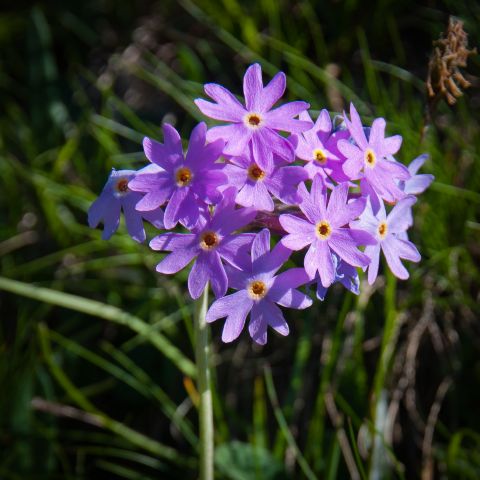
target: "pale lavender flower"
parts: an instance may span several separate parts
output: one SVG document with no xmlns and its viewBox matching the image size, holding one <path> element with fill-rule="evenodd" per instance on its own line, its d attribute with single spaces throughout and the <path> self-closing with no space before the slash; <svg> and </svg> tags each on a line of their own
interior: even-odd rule
<svg viewBox="0 0 480 480">
<path fill-rule="evenodd" d="M 413 160 L 408 167 L 411 177 L 408 181 L 399 181 L 399 186 L 406 194 L 413 195 L 418 195 L 424 192 L 434 180 L 434 176 L 430 174 L 416 174 L 428 158 L 428 154 L 423 154 Z M 411 209 L 404 214 L 407 215 L 409 227 L 413 225 L 413 215 Z M 374 208 L 374 214 L 379 210 Z"/>
<path fill-rule="evenodd" d="M 223 194 L 223 200 L 216 206 L 212 218 L 206 211 L 207 216 L 201 216 L 190 234 L 172 233 L 164 233 L 151 240 L 150 247 L 154 250 L 163 250 L 171 252 L 157 265 L 156 270 L 161 273 L 174 274 L 181 270 L 196 258 L 188 277 L 188 289 L 193 299 L 199 298 L 208 282 L 211 284 L 213 291 L 217 298 L 222 296 L 226 293 L 228 284 L 226 273 L 222 260 L 239 268 L 248 263 L 249 257 L 248 252 L 255 234 L 231 234 L 236 230 L 242 228 L 248 224 L 255 218 L 256 212 L 252 209 L 243 208 L 235 210 L 235 199 L 236 191 L 235 187 L 230 187 Z"/>
<path fill-rule="evenodd" d="M 364 128 L 355 107 L 351 103 L 350 108 L 351 122 L 344 113 L 344 120 L 355 144 L 343 139 L 338 142 L 339 151 L 347 158 L 343 165 L 343 171 L 352 180 L 363 178 L 376 193 L 384 200 L 392 203 L 404 197 L 405 193 L 397 186 L 397 181 L 410 179 L 410 174 L 407 168 L 394 160 L 392 156 L 399 150 L 402 142 L 402 136 L 396 135 L 385 139 L 385 130 L 386 122 L 382 117 L 374 120 L 367 139 Z"/>
<path fill-rule="evenodd" d="M 370 259 L 356 247 L 376 242 L 371 235 L 361 230 L 357 230 L 345 227 L 353 220 L 359 216 L 365 207 L 366 199 L 361 198 L 348 202 L 348 183 L 343 183 L 333 188 L 327 205 L 327 195 L 325 186 L 320 175 L 315 175 L 310 194 L 302 184 L 299 191 L 303 198 L 302 202 L 299 206 L 306 218 L 306 220 L 290 214 L 280 215 L 279 220 L 284 230 L 288 233 L 281 241 L 286 247 L 295 250 L 301 250 L 309 245 L 304 261 L 305 269 L 312 280 L 318 271 L 323 286 L 328 287 L 335 281 L 335 272 L 332 252 L 352 266 L 361 267 L 368 265 Z"/>
<path fill-rule="evenodd" d="M 144 173 L 134 178 L 129 184 L 129 188 L 138 192 L 142 192 L 146 194 L 137 205 L 136 209 L 143 212 L 155 209 L 168 201 L 165 211 L 164 223 L 166 229 L 172 229 L 180 221 L 185 227 L 193 226 L 198 220 L 201 209 L 207 204 L 216 204 L 222 197 L 217 187 L 227 183 L 227 176 L 221 171 L 222 165 L 216 162 L 222 153 L 224 142 L 220 140 L 206 144 L 206 125 L 202 121 L 192 131 L 186 156 L 183 153 L 181 139 L 175 128 L 167 124 L 163 125 L 164 139 L 164 145 L 146 137 L 143 143 L 145 153 L 148 159 L 160 167 L 157 171 Z"/>
<path fill-rule="evenodd" d="M 274 211 L 274 204 L 271 195 L 277 198 L 284 203 L 290 205 L 298 203 L 302 199 L 297 192 L 298 184 L 302 181 L 307 179 L 308 175 L 302 167 L 298 166 L 289 166 L 285 161 L 278 161 L 264 169 L 257 165 L 250 154 L 249 156 L 235 157 L 231 158 L 229 163 L 224 167 L 224 171 L 227 175 L 229 179 L 229 184 L 234 185 L 238 191 L 236 202 L 240 205 L 247 207 L 252 207 L 258 210 L 265 211 Z"/>
<path fill-rule="evenodd" d="M 405 181 L 399 183 L 399 187 L 403 190 L 405 194 L 412 195 L 418 195 L 424 192 L 430 185 L 434 180 L 434 176 L 430 174 L 416 174 L 420 169 L 428 158 L 428 154 L 422 154 L 413 160 L 408 167 L 411 178 Z"/>
<path fill-rule="evenodd" d="M 128 185 L 130 181 L 138 175 L 136 171 L 130 170 L 117 170 L 113 169 L 99 197 L 93 202 L 88 211 L 88 223 L 91 228 L 96 228 L 101 221 L 104 225 L 104 229 L 101 237 L 106 240 L 110 238 L 118 228 L 120 220 L 121 212 L 123 209 L 127 230 L 130 236 L 135 240 L 140 243 L 144 241 L 146 237 L 143 222 L 143 218 L 153 224 L 156 228 L 163 229 L 163 211 L 159 208 L 146 212 L 139 212 L 135 210 L 135 205 L 142 199 L 143 194 L 131 191 Z"/>
<path fill-rule="evenodd" d="M 335 275 L 334 283 L 340 283 L 348 290 L 358 296 L 360 292 L 360 282 L 358 273 L 356 268 L 341 260 L 337 255 L 333 254 L 332 257 L 334 265 Z M 324 288 L 317 273 L 313 283 L 317 284 L 316 294 L 317 298 L 322 301 L 325 299 L 328 288 Z"/>
<path fill-rule="evenodd" d="M 254 341 L 262 345 L 267 342 L 267 331 L 268 325 L 282 335 L 288 335 L 289 329 L 282 312 L 277 305 L 297 309 L 304 309 L 312 305 L 312 301 L 307 295 L 295 289 L 309 281 L 303 268 L 294 268 L 275 275 L 288 258 L 292 252 L 279 243 L 270 253 L 270 232 L 266 228 L 255 236 L 252 246 L 250 265 L 240 270 L 228 268 L 229 286 L 239 291 L 215 301 L 207 312 L 206 321 L 211 322 L 226 316 L 226 321 L 223 329 L 222 338 L 223 342 L 230 342 L 236 339 L 243 329 L 248 314 L 250 314 L 249 331 L 250 335 Z"/>
<path fill-rule="evenodd" d="M 304 168 L 308 172 L 310 180 L 314 178 L 316 174 L 320 174 L 326 183 L 332 185 L 331 179 L 338 183 L 350 180 L 343 171 L 342 165 L 345 158 L 338 149 L 337 144 L 339 140 L 349 138 L 350 134 L 347 130 L 338 130 L 334 132 L 332 123 L 328 111 L 324 109 L 320 113 L 315 123 L 311 129 L 299 134 L 293 134 L 290 139 L 295 147 L 295 153 L 298 158 L 307 162 Z M 299 116 L 300 120 L 313 122 L 308 112 L 302 112 Z"/>
<path fill-rule="evenodd" d="M 353 227 L 362 229 L 369 232 L 377 239 L 377 245 L 370 245 L 365 248 L 365 254 L 372 260 L 368 267 L 368 280 L 369 284 L 373 284 L 378 275 L 380 251 L 383 251 L 389 267 L 393 274 L 400 279 L 408 279 L 409 273 L 403 265 L 401 259 L 408 260 L 414 262 L 420 261 L 421 257 L 417 249 L 413 243 L 409 241 L 405 233 L 409 227 L 411 216 L 410 211 L 412 206 L 416 201 L 415 196 L 407 196 L 396 204 L 387 216 L 383 202 L 381 204 L 377 213 L 375 214 L 369 201 L 359 220 L 351 223 Z"/>
<path fill-rule="evenodd" d="M 273 105 L 282 97 L 286 86 L 286 77 L 281 71 L 263 88 L 261 65 L 253 64 L 247 70 L 244 77 L 243 88 L 245 99 L 244 107 L 231 92 L 219 85 L 211 83 L 204 85 L 205 93 L 217 103 L 213 103 L 202 99 L 196 99 L 195 102 L 202 113 L 211 118 L 222 121 L 230 122 L 232 124 L 210 128 L 206 137 L 209 142 L 219 139 L 226 140 L 224 154 L 232 156 L 243 156 L 251 144 L 255 161 L 263 169 L 267 168 L 273 160 L 273 153 L 286 161 L 293 161 L 293 148 L 289 141 L 277 132 L 281 131 L 299 133 L 310 128 L 312 123 L 293 119 L 300 113 L 309 108 L 309 104 L 302 101 L 290 102 L 272 110 Z"/>
</svg>

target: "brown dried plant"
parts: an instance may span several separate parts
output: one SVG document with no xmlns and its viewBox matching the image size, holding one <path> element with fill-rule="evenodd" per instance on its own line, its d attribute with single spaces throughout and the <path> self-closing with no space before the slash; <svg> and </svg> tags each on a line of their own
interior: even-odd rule
<svg viewBox="0 0 480 480">
<path fill-rule="evenodd" d="M 429 106 L 431 112 L 436 104 L 441 98 L 445 98 L 449 105 L 453 105 L 462 94 L 462 90 L 467 88 L 472 85 L 461 73 L 460 68 L 466 68 L 468 57 L 477 53 L 476 48 L 472 49 L 468 49 L 468 36 L 463 27 L 463 22 L 450 16 L 446 33 L 442 35 L 440 39 L 433 42 L 434 49 L 433 54 L 429 62 L 427 83 L 426 83 Z"/>
</svg>

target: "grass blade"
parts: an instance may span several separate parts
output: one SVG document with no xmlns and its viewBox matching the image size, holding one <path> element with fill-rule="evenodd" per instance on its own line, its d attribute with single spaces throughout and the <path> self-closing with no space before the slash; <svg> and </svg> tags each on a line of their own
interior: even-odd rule
<svg viewBox="0 0 480 480">
<path fill-rule="evenodd" d="M 61 292 L 52 289 L 40 287 L 2 277 L 0 277 L 0 290 L 4 290 L 19 295 L 62 307 L 67 308 L 90 315 L 122 325 L 126 326 L 138 333 L 146 336 L 153 345 L 168 358 L 186 375 L 194 378 L 196 375 L 195 367 L 192 361 L 190 360 L 164 336 L 159 333 L 152 330 L 149 325 L 144 322 L 140 319 L 116 307 L 75 295 Z"/>
</svg>

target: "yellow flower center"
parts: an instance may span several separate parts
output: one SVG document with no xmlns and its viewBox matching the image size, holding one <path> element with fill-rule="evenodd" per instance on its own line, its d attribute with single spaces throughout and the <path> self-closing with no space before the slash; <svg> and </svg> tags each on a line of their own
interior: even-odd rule
<svg viewBox="0 0 480 480">
<path fill-rule="evenodd" d="M 373 168 L 375 165 L 377 160 L 376 157 L 375 153 L 370 149 L 365 150 L 364 159 L 366 166 Z"/>
<path fill-rule="evenodd" d="M 267 292 L 267 287 L 265 283 L 263 281 L 255 280 L 250 283 L 247 289 L 249 296 L 254 300 L 259 300 L 265 297 L 265 296 Z"/>
<path fill-rule="evenodd" d="M 244 118 L 244 122 L 247 127 L 254 129 L 256 129 L 262 126 L 263 122 L 262 116 L 260 114 L 256 113 L 248 113 Z"/>
<path fill-rule="evenodd" d="M 322 149 L 315 149 L 313 152 L 314 160 L 316 160 L 319 164 L 324 165 L 327 161 L 327 157 L 325 153 Z"/>
<path fill-rule="evenodd" d="M 332 232 L 332 229 L 330 225 L 326 220 L 321 220 L 323 221 L 318 222 L 316 226 L 316 237 L 322 240 L 325 240 L 329 238 Z"/>
<path fill-rule="evenodd" d="M 387 226 L 386 222 L 381 222 L 378 227 L 378 233 L 381 239 L 384 239 L 387 234 L 388 230 L 388 226 Z"/>
<path fill-rule="evenodd" d="M 183 167 L 178 169 L 175 176 L 177 185 L 180 187 L 188 186 L 191 182 L 193 177 L 193 173 L 190 169 L 186 167 Z"/>
<path fill-rule="evenodd" d="M 122 178 L 118 180 L 115 186 L 115 190 L 116 189 L 118 193 L 124 194 L 125 193 L 129 190 L 128 188 L 128 184 L 129 180 L 126 178 Z"/>
<path fill-rule="evenodd" d="M 262 180 L 265 176 L 265 172 L 257 165 L 256 164 L 252 164 L 248 169 L 248 176 L 251 180 L 256 181 Z"/>
<path fill-rule="evenodd" d="M 207 231 L 201 235 L 200 247 L 204 250 L 207 251 L 211 250 L 217 246 L 219 242 L 219 239 L 216 233 L 212 231 Z"/>
</svg>

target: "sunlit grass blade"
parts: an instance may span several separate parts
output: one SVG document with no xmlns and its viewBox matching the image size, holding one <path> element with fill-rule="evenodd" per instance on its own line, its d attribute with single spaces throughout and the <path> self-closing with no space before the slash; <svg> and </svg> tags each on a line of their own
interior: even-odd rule
<svg viewBox="0 0 480 480">
<path fill-rule="evenodd" d="M 196 377 L 195 365 L 176 347 L 164 336 L 157 332 L 151 330 L 150 326 L 137 317 L 127 313 L 116 307 L 104 304 L 100 302 L 46 288 L 38 287 L 22 282 L 0 277 L 0 289 L 8 291 L 15 294 L 25 296 L 30 298 L 70 309 L 107 320 L 127 327 L 140 334 L 148 336 L 150 342 L 161 352 L 168 358 L 185 374 L 191 377 Z"/>
<path fill-rule="evenodd" d="M 254 381 L 253 417 L 253 427 L 252 442 L 255 447 L 262 448 L 268 448 L 267 437 L 267 407 L 263 377 L 257 376 Z"/>
<path fill-rule="evenodd" d="M 274 385 L 271 370 L 267 367 L 264 371 L 264 375 L 267 393 L 276 419 L 280 429 L 286 440 L 289 447 L 295 455 L 295 458 L 303 473 L 309 480 L 318 479 L 308 464 L 298 446 L 289 428 L 279 404 L 278 399 Z"/>
<path fill-rule="evenodd" d="M 136 143 L 141 144 L 143 140 L 144 137 L 145 136 L 135 130 L 120 123 L 109 118 L 107 118 L 97 114 L 92 114 L 91 121 L 96 125 L 120 136 L 128 139 Z M 120 153 L 119 150 L 114 153 Z"/>
<path fill-rule="evenodd" d="M 198 437 L 194 432 L 191 424 L 188 419 L 184 418 L 178 414 L 178 407 L 161 387 L 154 382 L 151 377 L 124 353 L 113 345 L 108 343 L 103 343 L 102 348 L 108 353 L 131 374 L 131 376 L 142 389 L 143 394 L 149 398 L 153 398 L 160 404 L 161 408 L 165 414 L 185 437 L 193 448 L 198 448 Z"/>
<path fill-rule="evenodd" d="M 115 378 L 129 386 L 147 399 L 155 399 L 160 405 L 163 412 L 176 426 L 189 442 L 192 446 L 196 447 L 198 440 L 189 422 L 176 414 L 177 406 L 162 389 L 151 380 L 148 375 L 133 362 L 124 354 L 110 344 L 104 344 L 104 350 L 110 353 L 126 370 L 83 347 L 79 344 L 53 331 L 49 331 L 49 337 L 69 351 L 77 355 L 103 370 L 111 375 Z"/>
<path fill-rule="evenodd" d="M 194 3 L 189 0 L 180 0 L 179 3 L 196 19 L 207 26 L 227 45 L 235 52 L 240 55 L 248 62 L 260 61 L 262 65 L 262 69 L 272 76 L 278 72 L 278 68 L 266 58 L 251 49 L 226 30 L 219 26 L 213 19 Z M 309 92 L 301 85 L 289 76 L 288 80 L 289 90 L 295 95 L 299 97 L 303 97 L 307 96 Z"/>
<path fill-rule="evenodd" d="M 176 76 L 167 65 L 157 59 L 156 64 L 157 69 L 167 73 L 167 75 L 159 75 L 158 73 L 140 65 L 134 68 L 132 72 L 133 74 L 157 88 L 166 94 L 174 100 L 193 117 L 200 121 L 204 120 L 203 116 L 199 110 L 196 107 L 191 96 L 184 94 L 182 89 L 178 87 L 178 80 L 175 84 L 175 80 L 169 80 L 169 77 Z"/>
<path fill-rule="evenodd" d="M 134 445 L 160 457 L 187 467 L 193 466 L 196 462 L 192 459 L 179 454 L 175 449 L 150 438 L 109 417 L 94 406 L 90 401 L 71 381 L 65 372 L 57 363 L 54 358 L 49 339 L 49 331 L 45 325 L 39 324 L 38 331 L 40 344 L 45 361 L 46 361 L 51 373 L 70 398 L 81 408 L 94 417 L 98 425 L 126 439 Z"/>
<path fill-rule="evenodd" d="M 286 59 L 295 69 L 299 68 L 310 74 L 315 79 L 319 81 L 324 85 L 333 85 L 346 99 L 355 103 L 359 110 L 363 113 L 369 112 L 367 105 L 355 92 L 342 82 L 335 77 L 325 69 L 320 67 L 304 56 L 297 52 L 293 48 L 278 40 L 273 38 L 268 38 L 269 43 L 275 48 L 282 51 Z M 317 93 L 311 91 L 307 93 L 309 99 L 310 98 Z"/>
<path fill-rule="evenodd" d="M 115 447 L 97 446 L 86 445 L 84 446 L 81 445 L 77 447 L 78 454 L 97 456 L 101 457 L 104 456 L 130 461 L 160 471 L 165 471 L 166 463 L 157 458 L 134 451 Z"/>
<path fill-rule="evenodd" d="M 132 468 L 127 467 L 105 460 L 100 459 L 95 463 L 99 468 L 105 471 L 113 474 L 117 477 L 122 478 L 129 480 L 154 480 L 155 477 L 143 474 Z"/>
<path fill-rule="evenodd" d="M 323 461 L 324 443 L 324 437 L 326 424 L 325 401 L 325 396 L 333 375 L 335 365 L 340 349 L 345 319 L 351 307 L 352 301 L 352 295 L 346 295 L 344 301 L 338 316 L 329 352 L 325 354 L 326 361 L 322 368 L 319 389 L 315 401 L 312 419 L 309 426 L 306 455 L 310 460 L 315 462 L 316 466 L 319 467 Z"/>
</svg>

